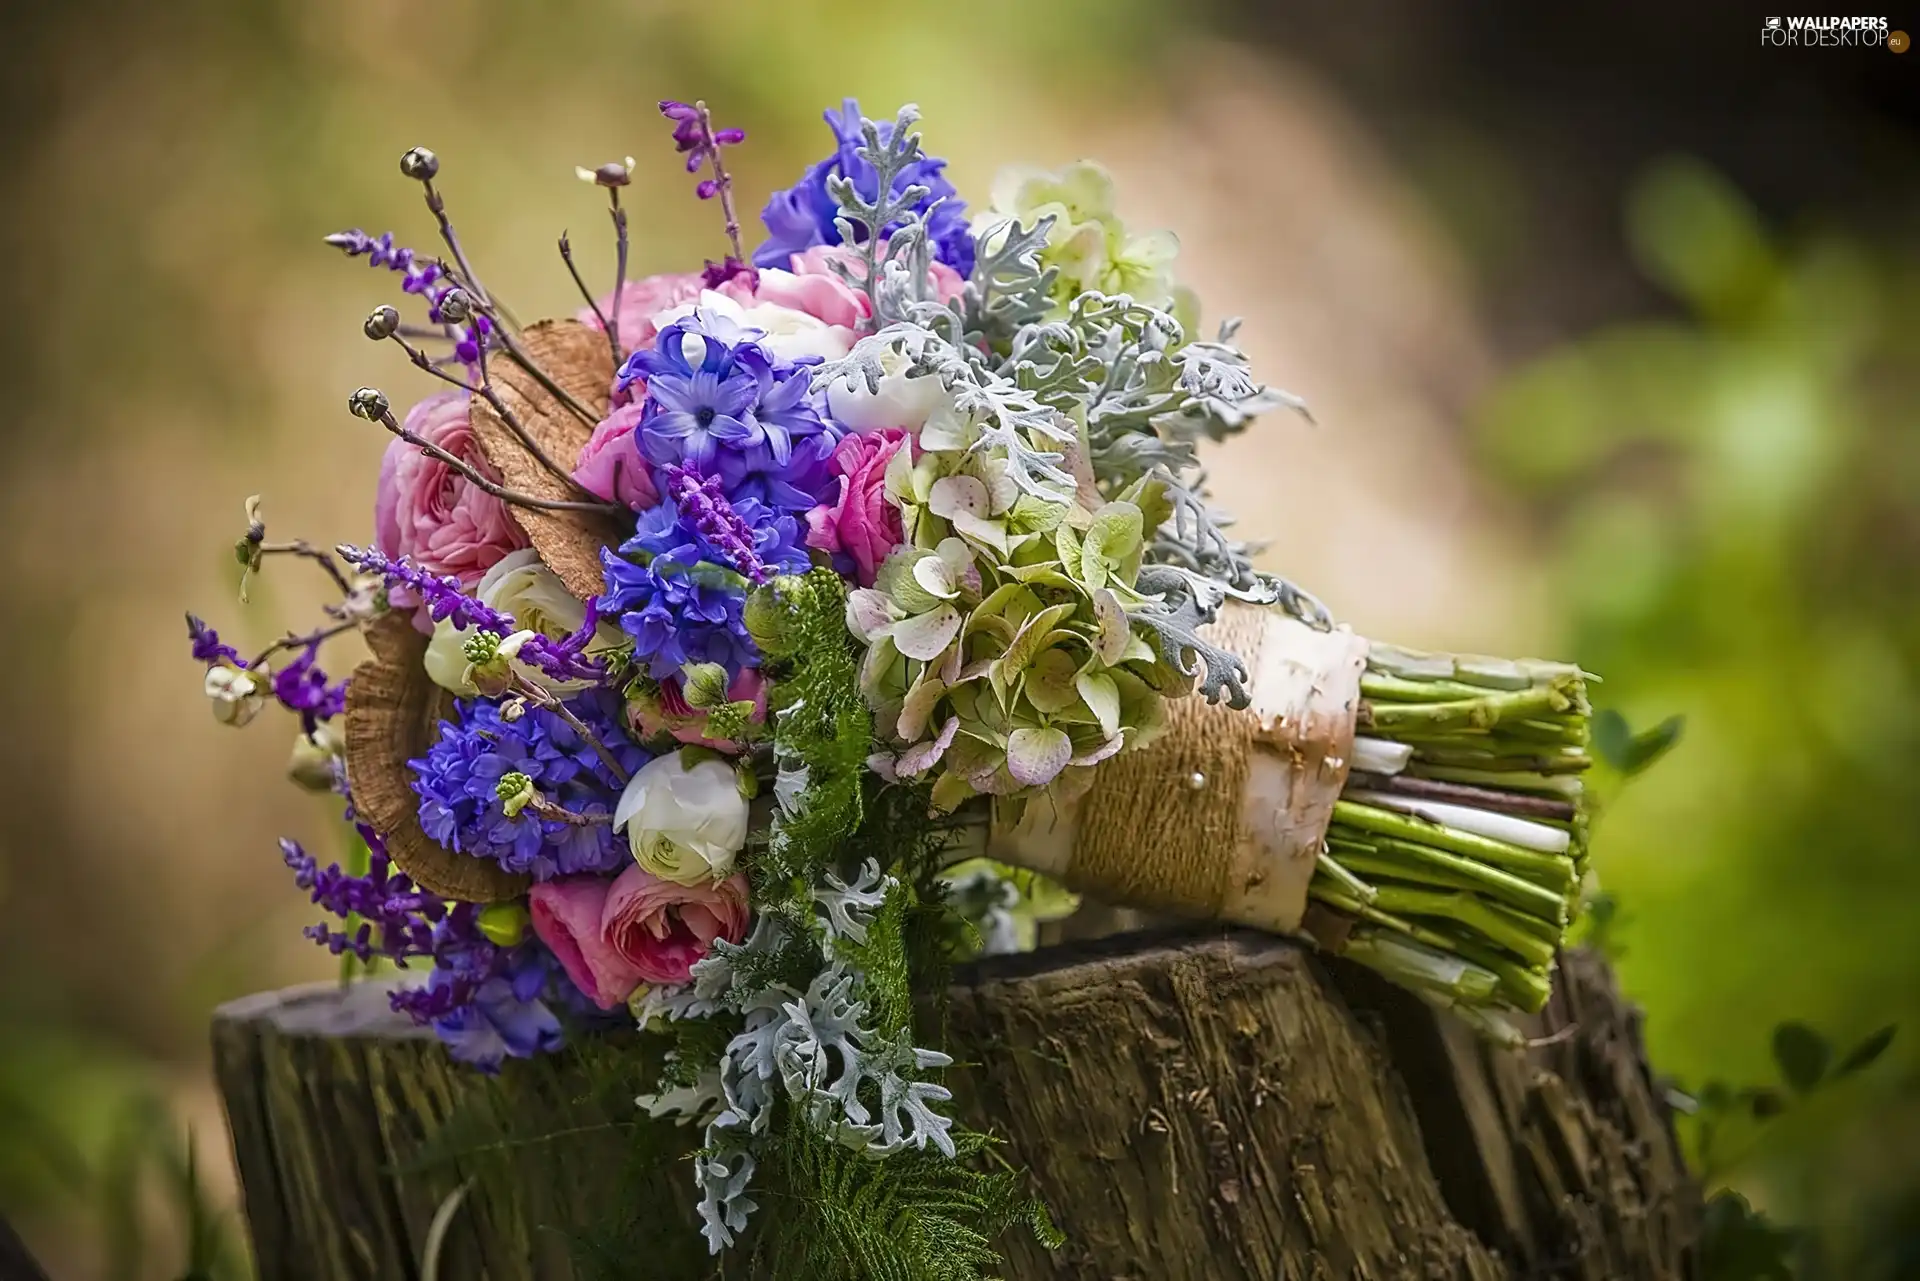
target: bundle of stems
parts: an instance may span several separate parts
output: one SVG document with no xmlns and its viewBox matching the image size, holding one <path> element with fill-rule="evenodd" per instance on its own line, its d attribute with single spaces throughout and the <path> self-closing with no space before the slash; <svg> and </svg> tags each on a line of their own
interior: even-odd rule
<svg viewBox="0 0 1920 1281">
<path fill-rule="evenodd" d="M 1499 1027 L 1498 1010 L 1538 1011 L 1548 998 L 1552 968 L 1576 907 L 1586 861 L 1587 825 L 1581 778 L 1589 764 L 1586 674 L 1566 664 L 1425 653 L 1376 644 L 1368 656 L 1348 781 L 1336 807 L 1308 894 L 1346 919 L 1343 954 L 1424 995 Z"/>
</svg>

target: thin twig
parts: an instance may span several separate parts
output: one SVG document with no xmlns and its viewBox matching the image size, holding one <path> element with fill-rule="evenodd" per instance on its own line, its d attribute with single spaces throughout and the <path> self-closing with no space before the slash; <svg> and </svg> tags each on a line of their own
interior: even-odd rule
<svg viewBox="0 0 1920 1281">
<path fill-rule="evenodd" d="M 531 435 L 513 412 L 504 403 L 492 386 L 484 354 L 479 363 L 482 382 L 479 386 L 445 372 L 421 350 L 414 347 L 397 333 L 390 336 L 408 355 L 413 364 L 432 375 L 486 401 L 524 449 L 530 454 L 549 472 L 574 491 L 592 497 L 591 492 L 574 480 L 571 474 L 560 466 Z"/>
<path fill-rule="evenodd" d="M 447 214 L 444 200 L 433 184 L 432 179 L 422 179 L 427 207 L 437 220 L 441 235 L 458 264 L 465 279 L 464 284 L 475 297 L 491 307 L 491 297 L 482 285 L 467 259 Z"/>
<path fill-rule="evenodd" d="M 579 827 L 610 825 L 612 821 L 611 813 L 585 814 L 573 811 L 543 798 L 537 798 L 527 802 L 526 807 L 541 818 Z"/>
<path fill-rule="evenodd" d="M 704 139 L 709 149 L 709 156 L 722 208 L 734 260 L 743 264 L 746 260 L 740 236 L 740 226 L 733 201 L 730 178 L 721 159 L 721 147 L 714 138 L 711 114 L 703 100 L 695 103 Z"/>
<path fill-rule="evenodd" d="M 351 583 L 329 553 L 314 547 L 305 540 L 298 540 L 293 542 L 272 544 L 262 543 L 255 546 L 259 555 L 288 554 L 312 559 L 321 566 L 341 589 L 344 594 L 351 595 L 353 590 Z"/>
<path fill-rule="evenodd" d="M 546 499 L 509 489 L 485 476 L 470 464 L 441 447 L 405 429 L 388 409 L 379 420 L 389 432 L 456 470 L 471 483 L 508 504 L 536 510 L 557 511 L 578 511 L 609 515 L 620 514 L 625 509 L 609 503 Z"/>
<path fill-rule="evenodd" d="M 583 280 L 573 260 L 569 237 L 564 231 L 559 239 L 559 251 L 577 287 L 598 320 L 609 341 L 613 358 L 616 366 L 621 362 L 616 328 L 612 325 Z"/>
<path fill-rule="evenodd" d="M 591 429 L 599 425 L 600 419 L 587 410 L 572 394 L 558 384 L 538 365 L 527 354 L 514 336 L 512 329 L 502 323 L 490 304 L 483 306 L 476 302 L 476 311 L 494 321 L 494 333 L 505 347 L 510 358 L 533 377 L 549 394 L 559 401 L 583 423 Z"/>
<path fill-rule="evenodd" d="M 250 669 L 257 668 L 275 653 L 282 650 L 315 645 L 334 636 L 360 627 L 359 620 L 355 619 L 335 624 L 304 635 L 289 634 L 284 638 L 270 645 L 248 664 Z"/>
<path fill-rule="evenodd" d="M 572 712 L 558 696 L 516 675 L 515 680 L 517 691 L 531 702 L 557 714 L 573 728 L 580 737 L 592 747 L 623 788 L 630 780 L 630 776 L 605 743 Z"/>
<path fill-rule="evenodd" d="M 611 301 L 611 316 L 606 325 L 616 367 L 620 365 L 622 357 L 618 333 L 620 306 L 626 274 L 629 246 L 627 214 L 620 204 L 618 186 L 608 186 L 611 202 L 610 213 L 616 233 L 617 258 L 616 267 L 616 282 Z"/>
</svg>

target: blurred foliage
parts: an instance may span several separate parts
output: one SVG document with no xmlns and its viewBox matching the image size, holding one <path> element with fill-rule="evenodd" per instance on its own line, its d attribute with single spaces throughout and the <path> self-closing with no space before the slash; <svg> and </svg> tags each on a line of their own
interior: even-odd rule
<svg viewBox="0 0 1920 1281">
<path fill-rule="evenodd" d="M 1527 497 L 1570 653 L 1606 678 L 1595 699 L 1633 718 L 1685 715 L 1687 743 L 1613 800 L 1596 844 L 1596 864 L 1613 906 L 1602 925 L 1629 991 L 1646 1006 L 1653 1061 L 1686 1081 L 1754 1079 L 1769 1052 L 1762 1030 L 1792 1016 L 1851 1031 L 1920 1022 L 1920 845 L 1910 803 L 1920 762 L 1920 436 L 1912 411 L 1920 388 L 1920 267 L 1907 246 L 1874 246 L 1815 227 L 1773 231 L 1716 172 L 1683 159 L 1650 169 L 1628 200 L 1628 232 L 1640 264 L 1676 301 L 1674 317 L 1613 326 L 1544 356 L 1514 374 L 1485 407 L 1476 439 L 1490 471 Z M 1802 1277 L 1873 1281 L 1910 1276 L 1920 1189 L 1920 1101 L 1912 1052 L 1895 1045 L 1885 1072 L 1797 1100 L 1748 1159 L 1711 1169 L 1782 1221 L 1823 1229 L 1811 1247 L 1795 1238 Z M 1830 1050 L 1800 1024 L 1785 1024 L 1773 1046 L 1789 1088 L 1823 1077 Z M 1723 1198 L 1708 1223 L 1755 1260 L 1783 1243 Z M 1661 732 L 1635 736 L 1612 718 L 1595 727 L 1600 749 L 1630 766 L 1665 749 Z M 1764 1111 L 1787 1094 L 1736 1095 L 1726 1103 Z"/>
<path fill-rule="evenodd" d="M 98 1247 L 102 1281 L 135 1281 L 158 1275 L 177 1281 L 238 1281 L 249 1274 L 233 1208 L 203 1178 L 192 1134 L 184 1131 L 145 1073 L 103 1051 L 20 1029 L 5 1037 L 9 1053 L 0 1063 L 0 1202 L 35 1213 L 59 1215 Z"/>
</svg>

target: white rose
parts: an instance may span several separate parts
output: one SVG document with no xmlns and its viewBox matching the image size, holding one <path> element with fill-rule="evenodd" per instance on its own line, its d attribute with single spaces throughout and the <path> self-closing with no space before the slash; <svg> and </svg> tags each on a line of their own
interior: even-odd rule
<svg viewBox="0 0 1920 1281">
<path fill-rule="evenodd" d="M 203 691 L 211 702 L 216 721 L 237 727 L 246 725 L 257 714 L 264 702 L 260 684 L 252 674 L 234 667 L 217 665 L 207 669 Z"/>
<path fill-rule="evenodd" d="M 653 759 L 630 780 L 616 807 L 613 819 L 615 831 L 624 829 L 636 860 L 642 868 L 661 879 L 685 885 L 699 885 L 723 879 L 731 873 L 736 853 L 745 845 L 748 829 L 748 802 L 741 794 L 732 766 L 710 757 L 688 766 L 682 751 Z"/>
<path fill-rule="evenodd" d="M 833 360 L 846 356 L 853 343 L 852 330 L 828 324 L 809 314 L 777 304 L 760 302 L 746 307 L 727 295 L 705 290 L 697 303 L 683 304 L 657 314 L 652 320 L 658 330 L 694 314 L 696 310 L 730 322 L 739 329 L 759 331 L 752 339 L 778 359 L 789 362 L 808 357 Z M 699 334 L 688 334 L 681 349 L 688 363 L 697 367 L 704 352 L 704 340 Z M 725 333 L 723 326 L 714 326 L 717 335 Z"/>
<path fill-rule="evenodd" d="M 558 640 L 573 634 L 584 622 L 585 606 L 568 592 L 561 580 L 541 562 L 534 549 L 524 549 L 508 554 L 482 577 L 473 593 L 480 602 L 512 616 L 519 627 Z M 468 662 L 464 647 L 471 632 L 458 630 L 447 620 L 438 621 L 423 662 L 433 682 L 461 696 L 472 697 L 477 689 L 465 678 Z M 584 688 L 585 682 L 556 682 L 531 667 L 515 662 L 514 671 L 540 687 L 563 693 Z M 615 625 L 602 622 L 588 648 L 590 654 L 619 646 L 624 638 Z"/>
<path fill-rule="evenodd" d="M 884 372 L 877 391 L 869 391 L 863 382 L 851 385 L 838 379 L 828 389 L 829 415 L 842 426 L 857 433 L 899 427 L 917 435 L 932 415 L 950 403 L 950 395 L 934 374 L 909 379 L 904 372 L 911 364 L 908 357 L 903 353 L 889 348 L 878 355 Z"/>
</svg>

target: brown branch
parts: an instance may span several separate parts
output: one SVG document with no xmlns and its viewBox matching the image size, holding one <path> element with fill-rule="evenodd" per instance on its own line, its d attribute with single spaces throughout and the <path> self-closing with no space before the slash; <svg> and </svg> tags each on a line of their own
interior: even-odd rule
<svg viewBox="0 0 1920 1281">
<path fill-rule="evenodd" d="M 621 514 L 625 509 L 610 503 L 545 499 L 509 489 L 487 477 L 470 464 L 441 447 L 405 429 L 394 417 L 389 407 L 378 419 L 389 432 L 453 468 L 471 483 L 508 504 L 536 510 L 589 512 L 607 515 Z"/>
<path fill-rule="evenodd" d="M 563 232 L 558 242 L 560 253 L 578 289 L 598 320 L 609 341 L 614 362 L 617 368 L 621 361 L 617 331 L 588 289 L 573 260 L 569 237 Z"/>
<path fill-rule="evenodd" d="M 541 818 L 560 822 L 579 827 L 610 825 L 612 821 L 612 814 L 584 814 L 573 811 L 543 798 L 536 798 L 527 802 L 525 807 Z"/>
</svg>

